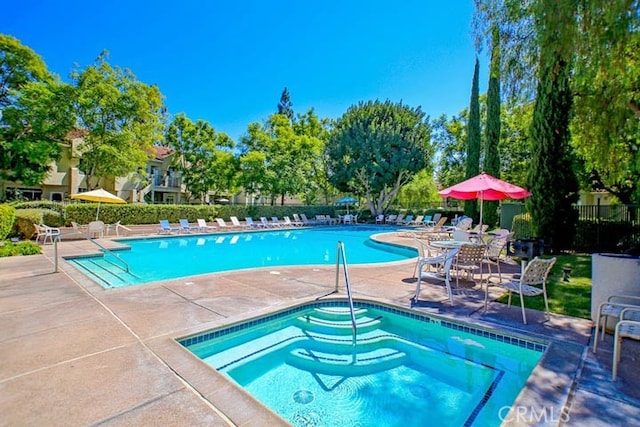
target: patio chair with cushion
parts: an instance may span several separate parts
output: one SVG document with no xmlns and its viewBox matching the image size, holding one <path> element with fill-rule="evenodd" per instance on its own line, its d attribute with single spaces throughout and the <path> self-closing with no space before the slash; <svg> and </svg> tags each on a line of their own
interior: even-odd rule
<svg viewBox="0 0 640 427">
<path fill-rule="evenodd" d="M 544 259 L 535 256 L 526 266 L 520 278 L 509 282 L 495 284 L 495 286 L 501 287 L 509 292 L 508 304 L 510 307 L 512 294 L 517 292 L 520 296 L 523 323 L 527 325 L 524 303 L 524 297 L 543 295 L 545 304 L 545 313 L 549 316 L 548 300 L 546 290 L 546 283 L 548 275 L 556 261 L 556 258 Z M 488 296 L 488 284 L 485 290 L 485 309 L 486 311 Z"/>
<path fill-rule="evenodd" d="M 625 308 L 620 315 L 620 320 L 616 325 L 614 335 L 614 345 L 612 369 L 612 381 L 615 381 L 617 377 L 618 366 L 621 358 L 621 347 L 623 338 L 627 338 L 636 340 L 640 340 L 640 308 Z"/>
<path fill-rule="evenodd" d="M 610 295 L 607 300 L 599 305 L 595 323 L 593 351 L 594 353 L 597 351 L 598 341 L 603 341 L 608 319 L 611 318 L 620 319 L 622 311 L 628 308 L 635 308 L 640 309 L 640 297 L 625 295 Z M 600 330 L 600 338 L 598 338 L 599 332 Z"/>
</svg>

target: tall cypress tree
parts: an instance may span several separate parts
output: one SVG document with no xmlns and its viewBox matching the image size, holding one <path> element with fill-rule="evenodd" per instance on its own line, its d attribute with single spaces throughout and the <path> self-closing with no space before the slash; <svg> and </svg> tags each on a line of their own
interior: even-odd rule
<svg viewBox="0 0 640 427">
<path fill-rule="evenodd" d="M 569 43 L 562 45 L 561 40 L 566 41 L 571 35 L 567 23 L 573 19 L 575 12 L 573 2 L 556 2 L 556 0 L 542 0 L 538 14 L 540 24 L 541 48 L 538 86 L 530 134 L 532 146 L 532 156 L 527 178 L 528 187 L 532 194 L 527 203 L 532 219 L 533 229 L 537 236 L 544 237 L 546 244 L 551 244 L 554 251 L 572 247 L 577 219 L 577 211 L 571 206 L 578 201 L 578 181 L 573 167 L 574 159 L 570 143 L 569 123 L 572 104 L 572 94 L 570 86 L 570 78 L 572 54 Z"/>
<path fill-rule="evenodd" d="M 293 105 L 291 101 L 289 92 L 287 88 L 285 87 L 282 92 L 280 100 L 278 104 L 277 109 L 278 114 L 282 114 L 286 116 L 293 125 L 294 120 L 294 116 Z"/>
<path fill-rule="evenodd" d="M 466 153 L 466 171 L 465 175 L 467 179 L 478 175 L 479 170 L 481 143 L 481 129 L 479 99 L 479 60 L 476 58 L 473 78 L 469 112 Z M 477 205 L 478 205 L 476 200 L 465 201 L 464 213 L 468 216 L 476 219 L 479 217 Z"/>
<path fill-rule="evenodd" d="M 500 49 L 499 30 L 498 26 L 494 26 L 492 33 L 492 45 L 490 71 L 489 78 L 487 98 L 487 119 L 485 131 L 485 144 L 483 168 L 485 172 L 498 178 L 500 177 L 500 169 L 499 146 L 501 122 L 500 121 Z M 483 222 L 491 226 L 497 225 L 498 221 L 498 202 L 484 202 Z"/>
</svg>

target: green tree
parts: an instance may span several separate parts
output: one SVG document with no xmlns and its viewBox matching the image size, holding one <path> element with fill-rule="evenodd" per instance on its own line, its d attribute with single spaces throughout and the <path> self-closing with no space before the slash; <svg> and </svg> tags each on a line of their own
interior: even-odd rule
<svg viewBox="0 0 640 427">
<path fill-rule="evenodd" d="M 181 175 L 188 192 L 199 199 L 201 203 L 205 202 L 207 194 L 211 193 L 215 196 L 223 194 L 235 189 L 238 170 L 236 159 L 231 150 L 235 145 L 232 139 L 224 133 L 216 133 L 215 129 L 206 121 L 200 120 L 194 123 L 181 113 L 176 116 L 168 128 L 166 135 L 166 142 L 176 150 L 174 165 Z"/>
<path fill-rule="evenodd" d="M 627 203 L 640 201 L 637 176 L 640 166 L 639 134 L 640 100 L 640 25 L 640 0 L 587 0 L 579 2 L 567 2 L 573 9 L 573 14 L 564 17 L 557 29 L 556 49 L 571 50 L 573 59 L 571 63 L 571 82 L 573 90 L 572 143 L 589 173 L 583 175 L 594 178 L 595 188 L 605 188 Z M 544 53 L 540 14 L 545 4 L 544 0 L 475 0 L 476 10 L 474 19 L 475 31 L 479 45 L 490 38 L 492 26 L 497 24 L 500 28 L 502 61 L 502 73 L 506 96 L 510 99 L 529 102 L 535 98 L 536 84 L 540 72 L 540 54 Z M 592 183 L 592 178 L 582 184 L 588 188 Z"/>
<path fill-rule="evenodd" d="M 432 143 L 438 155 L 436 173 L 437 181 L 442 188 L 449 187 L 462 181 L 465 179 L 465 165 L 468 115 L 469 111 L 466 107 L 457 115 L 449 119 L 445 114 L 432 121 L 431 126 Z"/>
<path fill-rule="evenodd" d="M 59 158 L 60 144 L 67 143 L 66 136 L 73 128 L 74 118 L 71 109 L 72 94 L 69 86 L 60 82 L 58 78 L 49 73 L 44 62 L 37 54 L 14 38 L 0 34 L 0 177 L 27 185 L 35 185 L 41 183 L 49 173 L 51 163 Z"/>
<path fill-rule="evenodd" d="M 285 87 L 282 92 L 280 100 L 277 107 L 277 113 L 283 115 L 287 117 L 292 124 L 295 117 L 294 115 L 293 106 L 288 89 Z"/>
<path fill-rule="evenodd" d="M 425 168 L 414 175 L 413 179 L 401 188 L 398 194 L 397 200 L 397 204 L 403 208 L 410 209 L 424 208 L 433 205 L 437 205 L 441 203 L 442 197 L 438 195 L 437 190 L 432 173 Z"/>
<path fill-rule="evenodd" d="M 430 161 L 433 155 L 433 149 L 430 143 L 430 128 L 420 107 L 413 109 L 400 103 L 394 104 L 389 101 L 371 101 L 350 107 L 344 115 L 338 120 L 329 136 L 326 148 L 329 161 L 330 181 L 338 190 L 364 197 L 372 214 L 377 215 L 386 211 L 389 205 L 393 203 L 401 187 L 410 181 L 418 171 L 431 167 Z"/>
<path fill-rule="evenodd" d="M 542 0 L 538 12 L 541 53 L 539 69 L 540 73 L 531 131 L 532 150 L 531 163 L 528 175 L 528 187 L 533 194 L 527 201 L 531 215 L 534 232 L 539 236 L 550 239 L 554 250 L 572 248 L 577 214 L 571 205 L 578 201 L 578 185 L 573 166 L 574 160 L 569 142 L 570 138 L 569 126 L 572 97 L 570 79 L 572 52 L 559 39 L 566 40 L 571 37 L 563 31 L 572 32 L 569 27 L 563 26 L 563 22 L 572 19 L 575 12 L 572 2 L 562 3 L 551 0 Z"/>
<path fill-rule="evenodd" d="M 573 80 L 575 115 L 571 128 L 574 146 L 582 158 L 591 179 L 587 182 L 594 184 L 594 189 L 605 189 L 627 204 L 640 202 L 640 104 L 640 12 L 640 0 L 612 0 L 605 2 L 590 1 L 585 4 L 578 22 L 580 39 L 576 46 L 578 50 L 577 58 L 586 58 L 577 61 L 573 71 Z"/>
<path fill-rule="evenodd" d="M 109 177 L 124 176 L 146 166 L 154 144 L 162 139 L 164 114 L 165 110 L 160 92 L 156 86 L 150 86 L 138 81 L 131 71 L 112 67 L 107 61 L 108 54 L 105 50 L 98 58 L 94 64 L 81 71 L 76 70 L 71 74 L 77 94 L 75 108 L 79 128 L 87 131 L 81 148 L 82 154 L 81 169 L 85 172 L 89 189 L 102 185 L 103 179 Z"/>
<path fill-rule="evenodd" d="M 531 158 L 531 145 L 529 137 L 529 133 L 531 126 L 534 103 L 512 105 L 514 104 L 503 105 L 501 115 L 501 140 L 499 145 L 500 159 L 500 178 L 509 182 L 523 187 L 527 187 L 527 173 Z"/>
<path fill-rule="evenodd" d="M 499 30 L 496 25 L 493 31 L 491 57 L 487 98 L 487 105 L 483 167 L 485 172 L 500 179 L 500 164 L 499 151 L 501 119 L 500 118 L 500 81 Z M 484 203 L 483 222 L 491 226 L 498 224 L 498 202 L 494 201 L 488 201 Z"/>
<path fill-rule="evenodd" d="M 481 138 L 481 125 L 479 95 L 479 60 L 476 58 L 472 83 L 472 88 L 470 102 L 466 149 L 465 174 L 465 179 L 471 178 L 479 174 L 480 160 L 480 155 L 482 143 Z M 477 218 L 479 217 L 477 200 L 469 200 L 465 202 L 464 213 L 471 218 Z"/>
<path fill-rule="evenodd" d="M 301 196 L 303 200 L 306 204 L 313 204 L 316 200 L 318 193 L 322 194 L 325 204 L 329 204 L 335 190 L 328 180 L 328 164 L 324 148 L 327 140 L 331 124 L 328 119 L 319 119 L 312 108 L 306 113 L 298 116 L 293 126 L 295 134 L 300 138 L 301 148 L 300 154 L 303 158 L 301 164 L 304 168 L 304 172 L 305 178 Z"/>
<path fill-rule="evenodd" d="M 264 125 L 259 123 L 250 123 L 247 134 L 242 139 L 242 152 L 240 158 L 243 173 L 242 180 L 242 185 L 251 192 L 258 192 L 266 195 L 271 198 L 271 203 L 275 204 L 276 198 L 280 196 L 280 204 L 284 204 L 285 196 L 300 194 L 305 186 L 310 167 L 309 160 L 315 150 L 313 149 L 314 140 L 297 134 L 288 118 L 280 114 L 274 114 L 268 118 Z"/>
</svg>

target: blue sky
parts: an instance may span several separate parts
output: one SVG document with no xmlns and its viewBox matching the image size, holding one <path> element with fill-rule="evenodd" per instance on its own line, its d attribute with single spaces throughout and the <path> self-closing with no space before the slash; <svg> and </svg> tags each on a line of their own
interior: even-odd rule
<svg viewBox="0 0 640 427">
<path fill-rule="evenodd" d="M 24 1 L 4 5 L 0 33 L 12 35 L 41 55 L 51 71 L 66 79 L 74 66 L 87 67 L 105 49 L 109 51 L 111 65 L 129 68 L 142 82 L 159 85 L 170 114 L 184 113 L 192 120 L 202 119 L 237 140 L 251 122 L 262 121 L 275 111 L 283 88 L 288 87 L 295 113 L 303 113 L 313 107 L 320 117 L 339 118 L 352 104 L 373 99 L 400 101 L 412 107 L 420 106 L 431 117 L 456 114 L 468 105 L 474 62 L 476 54 L 471 33 L 472 0 L 430 0 L 368 1 L 328 0 L 309 2 L 284 0 L 210 1 L 58 1 Z M 480 92 L 486 92 L 488 62 L 483 53 L 481 59 Z"/>
</svg>

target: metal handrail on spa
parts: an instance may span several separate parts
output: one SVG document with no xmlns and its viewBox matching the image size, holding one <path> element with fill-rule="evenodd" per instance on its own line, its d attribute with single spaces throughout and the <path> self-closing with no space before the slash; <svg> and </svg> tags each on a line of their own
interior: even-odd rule
<svg viewBox="0 0 640 427">
<path fill-rule="evenodd" d="M 347 264 L 346 255 L 343 242 L 338 241 L 337 247 L 336 264 L 336 293 L 338 290 L 339 280 L 340 262 L 342 258 L 346 287 L 347 295 L 351 318 L 353 334 L 353 345 L 355 345 L 356 339 L 356 334 L 357 330 L 354 309 L 353 300 L 351 292 Z"/>
</svg>

